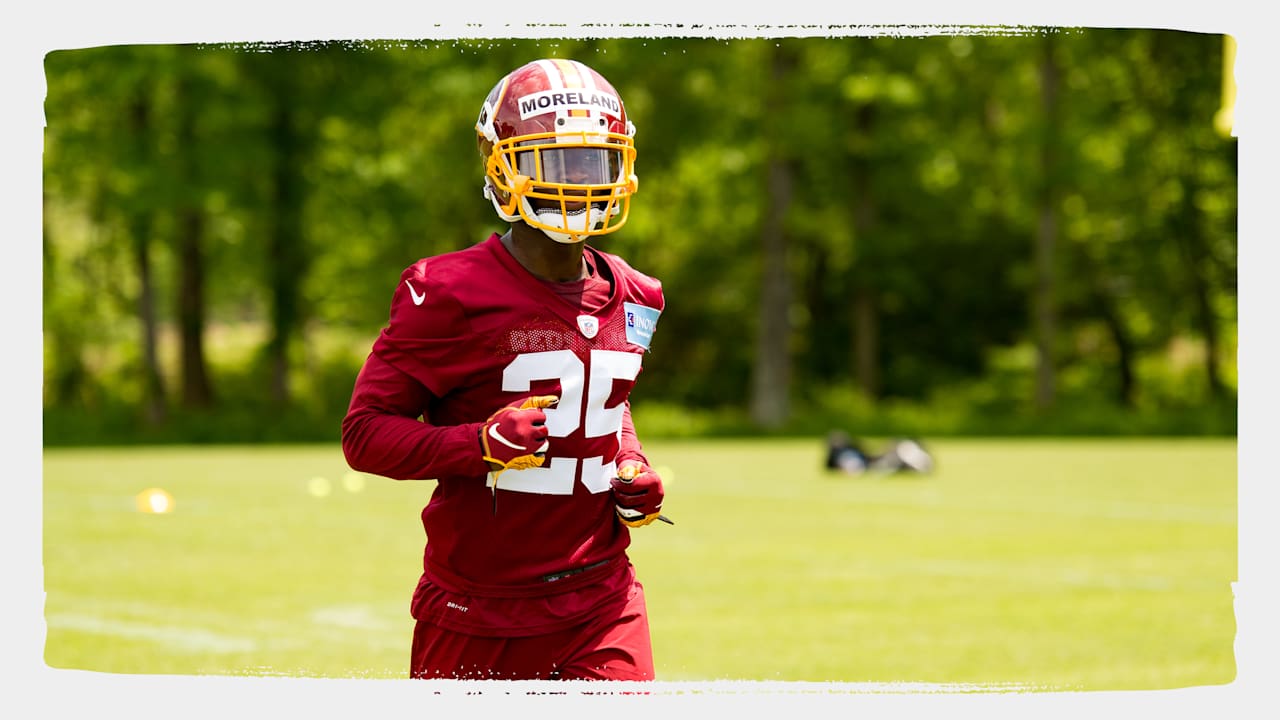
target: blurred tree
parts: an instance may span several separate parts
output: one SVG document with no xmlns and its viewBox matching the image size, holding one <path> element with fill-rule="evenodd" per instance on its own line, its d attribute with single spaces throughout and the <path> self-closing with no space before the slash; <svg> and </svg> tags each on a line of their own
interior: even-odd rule
<svg viewBox="0 0 1280 720">
<path fill-rule="evenodd" d="M 328 84 L 314 76 L 325 68 L 318 52 L 307 52 L 305 48 L 286 47 L 275 51 L 271 61 L 264 64 L 260 77 L 269 99 L 268 120 L 270 143 L 274 155 L 271 169 L 272 185 L 268 202 L 268 225 L 266 270 L 271 301 L 271 332 L 267 347 L 271 371 L 270 392 L 276 404 L 286 405 L 290 402 L 288 346 L 303 324 L 301 289 L 309 269 L 310 254 L 306 248 L 303 209 L 307 194 L 306 166 L 311 150 L 312 121 L 307 112 L 309 103 Z"/>
<path fill-rule="evenodd" d="M 166 418 L 166 392 L 158 351 L 157 299 L 153 257 L 158 224 L 156 201 L 164 180 L 157 167 L 158 104 L 161 93 L 164 48 L 105 47 L 77 53 L 52 53 L 47 59 L 47 66 L 69 80 L 56 88 L 70 91 L 50 94 L 49 113 L 69 120 L 49 136 L 46 146 L 47 163 L 45 276 L 47 280 L 46 305 L 60 309 L 69 298 L 83 298 L 77 313 L 56 312 L 47 314 L 52 344 L 56 348 L 54 356 L 55 398 L 77 397 L 87 376 L 81 353 L 96 342 L 86 328 L 96 328 L 119 340 L 134 334 L 115 320 L 121 312 L 135 312 L 140 324 L 137 367 L 127 363 L 124 375 L 140 377 L 138 402 L 144 419 L 156 425 Z M 79 200 L 88 199 L 94 226 L 84 245 L 70 238 L 76 228 L 56 222 L 62 204 Z M 92 264 L 94 258 L 126 258 L 133 268 L 116 268 Z M 76 292 L 68 294 L 67 282 L 78 282 Z M 58 202 L 50 205 L 50 191 Z"/>
<path fill-rule="evenodd" d="M 308 416 L 325 429 L 344 407 L 359 360 L 384 322 L 398 271 L 420 257 L 473 244 L 503 227 L 483 196 L 473 125 L 479 101 L 506 71 L 540 56 L 578 57 L 617 84 L 638 131 L 640 189 L 626 230 L 598 242 L 664 282 L 668 303 L 636 398 L 737 414 L 759 427 L 790 427 L 850 391 L 875 406 L 949 398 L 988 418 L 1096 401 L 1143 411 L 1232 399 L 1236 310 L 1236 143 L 1213 130 L 1223 97 L 1223 38 L 1164 30 L 1061 29 L 1055 32 L 859 37 L 475 39 L 259 46 L 155 45 L 58 50 L 47 57 L 43 254 L 47 415 L 113 407 L 158 421 L 174 401 L 235 417 L 240 436 L 263 437 L 266 417 Z M 174 434 L 202 427 L 189 411 Z"/>
<path fill-rule="evenodd" d="M 789 141 L 796 107 L 791 90 L 796 84 L 794 76 L 797 59 L 791 42 L 781 41 L 769 45 L 766 66 L 759 75 L 764 78 L 762 130 L 766 146 L 765 173 L 765 195 L 769 200 L 764 207 L 759 246 L 760 270 L 757 325 L 751 391 L 749 400 L 751 417 L 758 426 L 775 429 L 788 419 L 791 388 L 791 333 L 792 290 L 787 215 L 791 207 L 794 162 Z"/>
<path fill-rule="evenodd" d="M 1234 267 L 1225 267 L 1211 249 L 1205 208 L 1221 204 L 1210 199 L 1219 192 L 1213 172 L 1221 167 L 1224 155 L 1211 149 L 1224 147 L 1213 124 L 1218 106 L 1217 80 L 1223 46 L 1216 36 L 1189 33 L 1182 35 L 1159 33 L 1153 37 L 1152 60 L 1157 68 L 1177 67 L 1183 69 L 1180 74 L 1163 78 L 1171 87 L 1158 107 L 1162 135 L 1181 140 L 1170 170 L 1179 187 L 1174 207 L 1168 216 L 1167 232 L 1177 239 L 1182 283 L 1188 293 L 1190 322 L 1204 345 L 1203 357 L 1204 377 L 1208 395 L 1215 401 L 1225 393 L 1219 366 L 1220 324 L 1213 296 L 1220 291 L 1220 278 L 1227 273 L 1234 277 Z"/>
<path fill-rule="evenodd" d="M 140 82 L 129 102 L 127 141 L 130 155 L 136 159 L 133 175 L 138 184 L 137 197 L 125 205 L 129 216 L 128 229 L 138 281 L 137 311 L 142 327 L 142 345 L 144 386 L 142 402 L 146 418 L 152 425 L 163 423 L 167 416 L 167 395 L 159 361 L 157 315 L 153 255 L 155 215 L 145 202 L 138 202 L 138 198 L 145 198 L 156 192 L 151 149 L 154 131 L 154 88 Z"/>
<path fill-rule="evenodd" d="M 204 175 L 206 154 L 202 149 L 208 147 L 205 134 L 197 126 L 207 115 L 202 112 L 207 91 L 197 63 L 179 63 L 175 90 L 176 150 L 170 159 L 173 164 L 171 178 L 179 190 L 176 196 L 174 237 L 178 266 L 178 281 L 175 288 L 179 336 L 182 404 L 188 408 L 203 408 L 214 404 L 215 397 L 206 357 L 205 338 L 207 323 L 205 246 L 207 223 L 204 205 L 208 191 Z"/>
<path fill-rule="evenodd" d="M 1049 31 L 1041 34 L 1039 66 L 1041 112 L 1038 144 L 1039 170 L 1035 196 L 1037 222 L 1034 241 L 1035 281 L 1032 301 L 1035 324 L 1034 334 L 1037 353 L 1035 393 L 1035 406 L 1042 411 L 1050 410 L 1055 402 L 1057 362 L 1055 347 L 1059 341 L 1056 299 L 1057 291 L 1058 201 L 1064 191 L 1063 178 L 1059 168 L 1062 116 L 1060 105 L 1061 68 L 1056 53 L 1057 45 L 1055 32 Z"/>
</svg>

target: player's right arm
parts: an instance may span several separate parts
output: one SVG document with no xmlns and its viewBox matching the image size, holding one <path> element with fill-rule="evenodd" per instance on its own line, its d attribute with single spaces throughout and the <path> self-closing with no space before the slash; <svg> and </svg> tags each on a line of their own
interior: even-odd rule
<svg viewBox="0 0 1280 720">
<path fill-rule="evenodd" d="M 484 476 L 489 468 L 479 451 L 478 433 L 482 423 L 441 426 L 431 425 L 428 418 L 417 420 L 431 401 L 431 394 L 424 385 L 371 352 L 357 377 L 348 411 L 342 423 L 342 447 L 348 464 L 355 470 L 397 479 L 432 479 L 448 476 Z"/>
<path fill-rule="evenodd" d="M 391 300 L 389 319 L 358 375 L 346 417 L 342 424 L 342 446 L 349 465 L 356 470 L 398 479 L 436 479 L 448 476 L 483 477 L 488 471 L 479 440 L 480 421 L 454 425 L 434 425 L 427 412 L 435 399 L 444 397 L 465 380 L 474 366 L 464 360 L 473 335 L 464 310 L 449 291 L 446 283 L 436 281 L 428 261 L 423 260 L 404 270 Z"/>
</svg>

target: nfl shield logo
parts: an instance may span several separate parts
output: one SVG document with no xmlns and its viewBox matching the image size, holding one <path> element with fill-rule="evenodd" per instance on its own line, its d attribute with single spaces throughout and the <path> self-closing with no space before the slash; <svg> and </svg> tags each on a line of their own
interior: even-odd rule
<svg viewBox="0 0 1280 720">
<path fill-rule="evenodd" d="M 587 315 L 581 315 L 577 317 L 578 328 L 587 339 L 593 339 L 598 333 L 599 327 L 597 318 Z"/>
</svg>

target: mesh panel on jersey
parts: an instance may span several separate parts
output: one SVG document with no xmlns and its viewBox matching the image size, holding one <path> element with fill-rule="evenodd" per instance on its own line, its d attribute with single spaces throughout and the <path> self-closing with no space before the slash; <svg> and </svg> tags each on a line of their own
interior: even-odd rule
<svg viewBox="0 0 1280 720">
<path fill-rule="evenodd" d="M 627 351 L 635 348 L 626 341 L 625 324 L 625 315 L 619 311 L 606 318 L 601 318 L 600 329 L 594 339 L 587 339 L 576 327 L 570 328 L 561 321 L 549 318 L 543 318 L 516 326 L 500 337 L 494 353 L 501 356 L 568 349 L 581 356 L 587 356 L 592 349 L 616 351 Z"/>
</svg>

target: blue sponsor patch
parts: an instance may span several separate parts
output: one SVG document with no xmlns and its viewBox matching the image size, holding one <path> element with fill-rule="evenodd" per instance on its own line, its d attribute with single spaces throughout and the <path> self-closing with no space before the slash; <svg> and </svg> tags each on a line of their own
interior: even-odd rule
<svg viewBox="0 0 1280 720">
<path fill-rule="evenodd" d="M 649 350 L 652 338 L 660 313 L 657 309 L 642 305 L 631 303 L 624 303 L 626 338 L 628 342 Z"/>
</svg>

